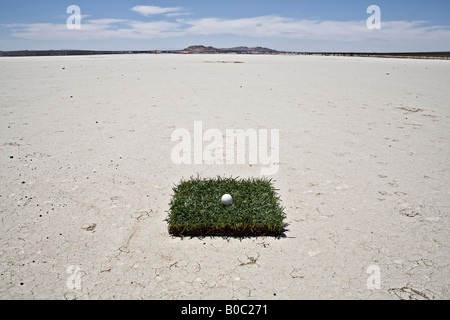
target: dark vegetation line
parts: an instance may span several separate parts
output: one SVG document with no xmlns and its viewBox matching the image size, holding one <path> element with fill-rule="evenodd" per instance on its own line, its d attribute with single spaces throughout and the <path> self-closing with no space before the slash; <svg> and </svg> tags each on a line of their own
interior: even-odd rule
<svg viewBox="0 0 450 320">
<path fill-rule="evenodd" d="M 7 57 L 43 56 L 68 56 L 91 55 L 135 54 L 262 54 L 281 55 L 285 54 L 296 55 L 310 55 L 333 56 L 362 57 L 397 58 L 428 59 L 433 59 L 450 60 L 450 51 L 442 52 L 421 52 L 375 53 L 353 52 L 299 52 L 279 51 L 267 48 L 259 47 L 250 48 L 248 47 L 240 47 L 221 49 L 208 46 L 191 46 L 181 50 L 160 50 L 138 51 L 104 51 L 82 50 L 32 50 L 10 51 L 0 51 L 0 56 Z"/>
</svg>

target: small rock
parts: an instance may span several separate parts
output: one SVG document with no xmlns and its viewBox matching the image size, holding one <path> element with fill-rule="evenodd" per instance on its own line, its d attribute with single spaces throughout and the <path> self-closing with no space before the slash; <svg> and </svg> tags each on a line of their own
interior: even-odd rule
<svg viewBox="0 0 450 320">
<path fill-rule="evenodd" d="M 321 253 L 320 251 L 311 251 L 307 253 L 309 254 L 308 255 L 311 257 L 315 256 Z"/>
<path fill-rule="evenodd" d="M 204 281 L 200 278 L 196 278 L 193 282 L 193 284 L 192 282 L 193 287 L 198 288 L 202 286 L 203 282 Z"/>
<path fill-rule="evenodd" d="M 135 218 L 139 221 L 147 219 L 150 217 L 150 213 L 151 209 L 149 211 L 143 210 L 138 211 L 131 214 L 132 219 L 133 218 Z"/>
<path fill-rule="evenodd" d="M 412 208 L 404 208 L 399 211 L 399 213 L 402 215 L 408 217 L 415 217 L 419 215 L 419 213 L 415 210 Z"/>
<path fill-rule="evenodd" d="M 96 223 L 91 223 L 93 224 L 86 225 L 81 228 L 87 231 L 94 231 L 94 229 L 95 229 L 97 225 Z"/>
<path fill-rule="evenodd" d="M 426 266 L 430 267 L 434 265 L 434 262 L 430 260 L 426 259 L 425 259 L 423 260 L 422 261 L 425 266 Z"/>
<path fill-rule="evenodd" d="M 292 278 L 304 278 L 306 274 L 302 269 L 298 268 L 294 268 L 290 274 Z"/>
<path fill-rule="evenodd" d="M 123 246 L 119 248 L 119 251 L 126 253 L 130 253 L 130 251 L 128 247 Z"/>
</svg>

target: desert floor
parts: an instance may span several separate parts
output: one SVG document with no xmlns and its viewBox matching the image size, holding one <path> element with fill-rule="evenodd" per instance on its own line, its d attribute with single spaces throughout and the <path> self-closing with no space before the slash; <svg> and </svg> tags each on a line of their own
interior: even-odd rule
<svg viewBox="0 0 450 320">
<path fill-rule="evenodd" d="M 0 299 L 449 299 L 450 126 L 450 61 L 300 56 L 181 55 L 124 55 L 116 56 L 0 58 Z M 259 177 L 261 165 L 239 164 L 174 164 L 171 153 L 176 143 L 170 140 L 174 130 L 181 128 L 193 133 L 195 121 L 202 121 L 203 130 L 216 129 L 225 133 L 227 129 L 280 129 L 279 170 L 273 177 L 287 215 L 285 236 L 280 238 L 175 238 L 168 235 L 166 222 L 173 186 L 183 178 L 224 176 Z"/>
</svg>

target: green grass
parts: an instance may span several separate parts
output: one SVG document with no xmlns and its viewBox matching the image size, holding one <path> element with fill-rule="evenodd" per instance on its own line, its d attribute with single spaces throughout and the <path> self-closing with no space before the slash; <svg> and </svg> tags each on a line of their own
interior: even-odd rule
<svg viewBox="0 0 450 320">
<path fill-rule="evenodd" d="M 285 226 L 284 221 L 285 215 L 280 204 L 280 199 L 273 185 L 272 180 L 251 178 L 250 179 L 224 178 L 219 177 L 212 179 L 193 178 L 181 182 L 172 189 L 174 193 L 170 203 L 170 210 L 167 218 L 169 233 L 176 236 L 281 236 Z M 222 204 L 221 197 L 227 193 L 233 196 L 233 203 L 227 206 Z"/>
</svg>

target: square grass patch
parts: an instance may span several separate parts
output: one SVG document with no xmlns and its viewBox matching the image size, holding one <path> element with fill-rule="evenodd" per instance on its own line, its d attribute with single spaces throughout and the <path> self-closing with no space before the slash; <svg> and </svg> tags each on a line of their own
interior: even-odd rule
<svg viewBox="0 0 450 320">
<path fill-rule="evenodd" d="M 175 236 L 235 236 L 239 237 L 252 236 L 282 236 L 285 226 L 284 222 L 285 216 L 284 209 L 271 180 L 265 178 L 259 179 L 254 178 L 244 179 L 219 177 L 210 179 L 193 178 L 181 182 L 172 189 L 174 193 L 170 203 L 170 210 L 167 220 L 169 233 Z M 223 205 L 221 199 L 224 194 L 230 194 L 233 200 L 231 204 Z"/>
</svg>

